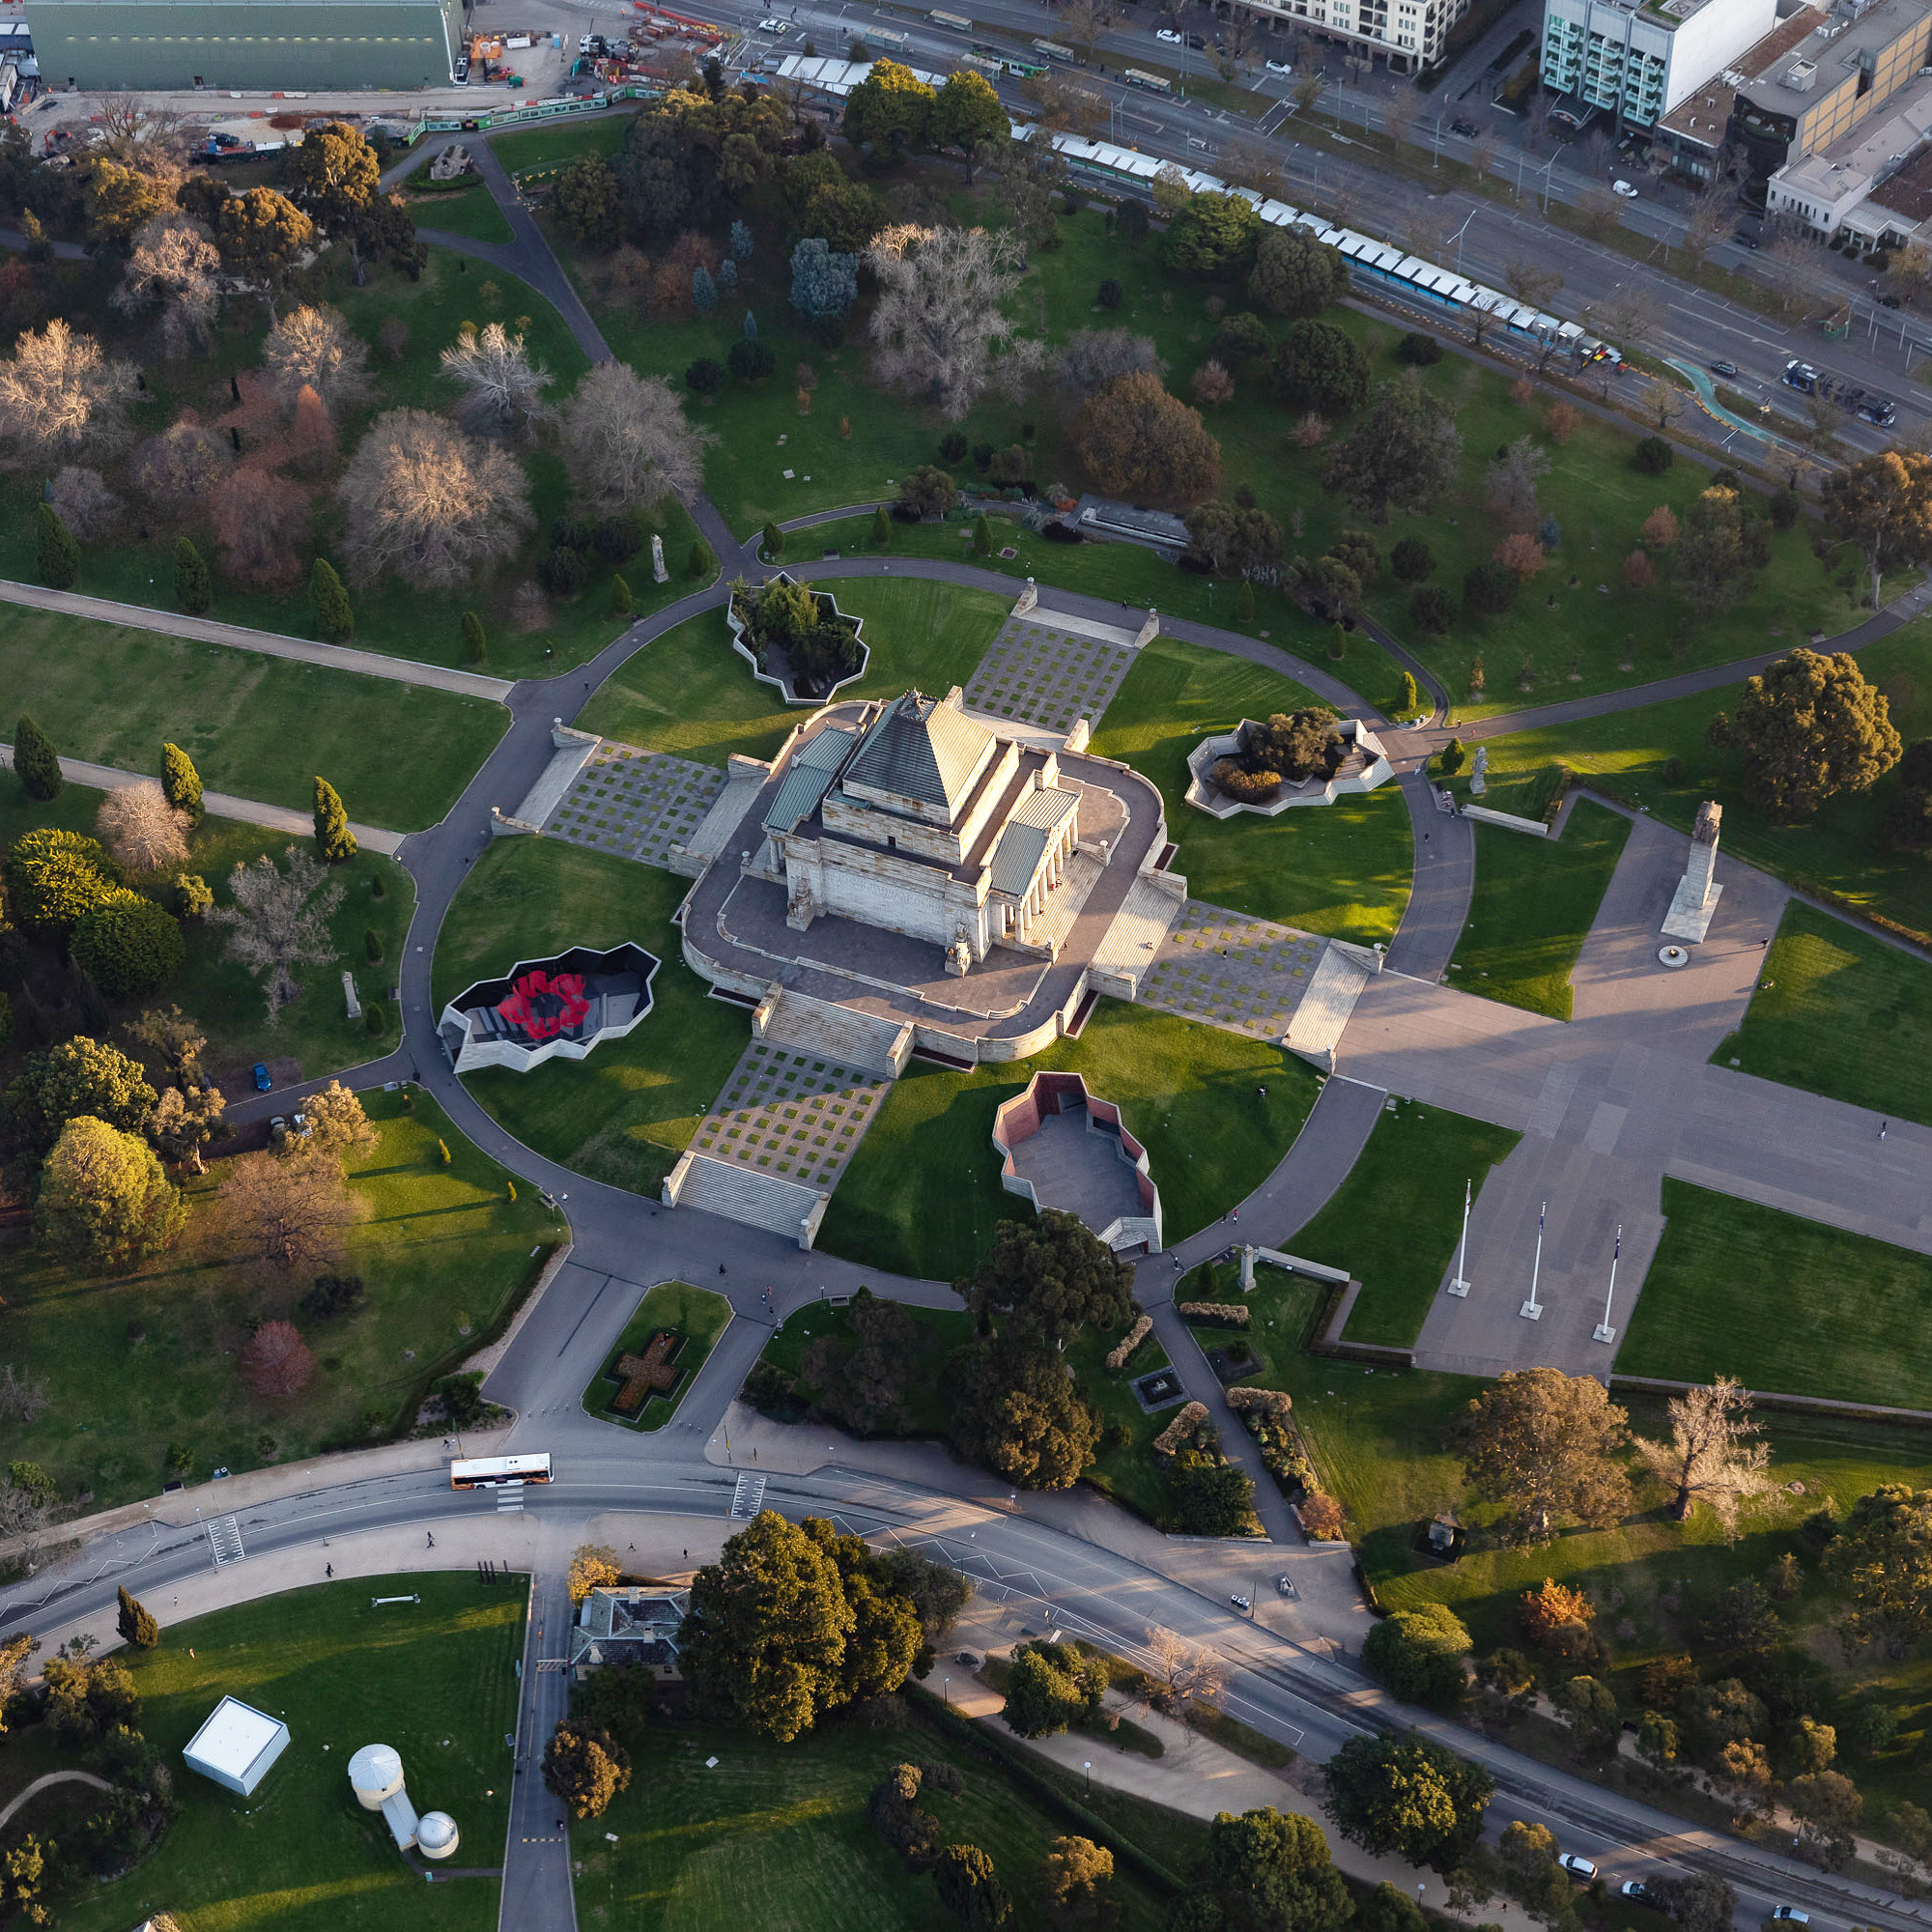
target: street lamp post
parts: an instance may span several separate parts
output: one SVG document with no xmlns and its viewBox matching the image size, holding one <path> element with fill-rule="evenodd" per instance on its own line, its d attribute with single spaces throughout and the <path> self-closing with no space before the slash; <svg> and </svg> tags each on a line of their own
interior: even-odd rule
<svg viewBox="0 0 1932 1932">
<path fill-rule="evenodd" d="M 1474 219 L 1477 210 L 1472 209 L 1455 237 L 1456 250 L 1455 271 L 1460 276 L 1460 261 L 1463 239 L 1468 225 Z"/>
<path fill-rule="evenodd" d="M 1085 1794 L 1087 1799 L 1091 1800 L 1091 1761 L 1083 1761 L 1083 1769 L 1085 1776 Z"/>
<path fill-rule="evenodd" d="M 1439 111 L 1432 143 L 1432 169 L 1439 169 L 1440 138 L 1442 126 L 1446 113 L 1446 101 L 1443 109 Z"/>
</svg>

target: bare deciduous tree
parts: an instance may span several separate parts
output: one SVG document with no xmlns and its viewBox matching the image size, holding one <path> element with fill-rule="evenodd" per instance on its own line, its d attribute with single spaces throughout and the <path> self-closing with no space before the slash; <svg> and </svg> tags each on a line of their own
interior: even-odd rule
<svg viewBox="0 0 1932 1932">
<path fill-rule="evenodd" d="M 1727 197 L 1714 186 L 1701 195 L 1687 217 L 1684 243 L 1693 260 L 1702 263 L 1723 234 L 1731 217 Z"/>
<path fill-rule="evenodd" d="M 55 318 L 39 330 L 25 330 L 16 340 L 11 356 L 0 363 L 0 435 L 14 462 L 40 464 L 88 451 L 109 452 L 124 446 L 131 436 L 126 413 L 138 391 L 133 365 L 105 358 L 94 337 L 74 334 L 65 321 Z"/>
<path fill-rule="evenodd" d="M 341 1258 L 344 1232 L 356 1218 L 340 1168 L 332 1162 L 302 1159 L 270 1151 L 243 1154 L 223 1164 L 222 1199 L 233 1214 L 236 1234 L 244 1246 L 280 1273 L 297 1277 L 324 1271 Z"/>
<path fill-rule="evenodd" d="M 1190 1702 L 1208 1703 L 1219 1693 L 1225 1681 L 1225 1668 L 1220 1659 L 1208 1648 L 1193 1644 L 1163 1627 L 1150 1628 L 1145 1644 L 1151 1661 L 1146 1673 L 1152 1690 L 1151 1702 L 1168 1715 L 1180 1716 Z"/>
<path fill-rule="evenodd" d="M 987 392 L 1016 396 L 1044 361 L 1041 344 L 1023 335 L 1005 310 L 1024 275 L 1020 243 L 1009 231 L 928 229 L 900 225 L 883 230 L 867 250 L 867 260 L 880 291 L 869 324 L 878 375 L 888 385 L 928 396 L 949 420 L 959 421 Z"/>
<path fill-rule="evenodd" d="M 556 410 L 545 395 L 554 381 L 549 372 L 531 357 L 524 333 L 513 333 L 494 321 L 478 331 L 466 324 L 456 343 L 440 352 L 442 370 L 464 388 L 456 412 L 465 427 L 479 435 L 504 437 L 515 434 L 530 440 L 556 420 Z"/>
<path fill-rule="evenodd" d="M 142 496 L 173 505 L 192 504 L 206 497 L 234 466 L 231 441 L 198 423 L 182 420 L 159 435 L 145 440 L 134 455 L 133 479 Z"/>
<path fill-rule="evenodd" d="M 151 100 L 139 95 L 103 96 L 98 104 L 98 121 L 102 136 L 100 151 L 117 160 L 151 172 L 156 163 L 170 162 L 179 170 L 187 156 L 186 113 L 182 108 Z"/>
<path fill-rule="evenodd" d="M 1547 308 L 1563 285 L 1565 279 L 1561 270 L 1529 258 L 1506 260 L 1504 270 L 1504 286 L 1522 303 L 1540 310 Z"/>
<path fill-rule="evenodd" d="M 51 1405 L 44 1383 L 18 1371 L 10 1363 L 0 1366 L 0 1417 L 17 1422 L 23 1426 L 31 1425 Z"/>
<path fill-rule="evenodd" d="M 1689 1518 L 1700 1501 L 1710 1507 L 1727 1537 L 1735 1535 L 1741 1511 L 1775 1486 L 1767 1471 L 1770 1450 L 1750 1410 L 1750 1396 L 1735 1379 L 1721 1377 L 1711 1385 L 1695 1387 L 1670 1400 L 1665 1407 L 1671 1433 L 1668 1442 L 1634 1436 L 1633 1445 L 1643 1467 L 1673 1491 L 1669 1513 L 1680 1521 Z"/>
<path fill-rule="evenodd" d="M 1550 469 L 1550 457 L 1527 434 L 1507 444 L 1500 455 L 1488 466 L 1485 490 L 1486 501 L 1511 530 L 1527 531 L 1539 522 L 1538 483 Z"/>
<path fill-rule="evenodd" d="M 702 448 L 715 438 L 686 421 L 680 402 L 661 377 L 641 377 L 621 361 L 595 364 L 581 380 L 563 413 L 565 460 L 581 498 L 607 515 L 634 506 L 649 508 L 669 495 L 689 502 L 701 487 Z"/>
<path fill-rule="evenodd" d="M 1420 111 L 1420 99 L 1411 88 L 1401 88 L 1381 105 L 1381 129 L 1398 148 L 1408 142 Z"/>
<path fill-rule="evenodd" d="M 122 866 L 139 874 L 185 865 L 188 856 L 187 833 L 190 825 L 186 814 L 170 806 L 156 781 L 147 779 L 107 791 L 97 813 L 97 835 Z"/>
<path fill-rule="evenodd" d="M 30 1574 L 44 1532 L 66 1513 L 58 1493 L 35 1485 L 24 1485 L 10 1478 L 0 1482 L 0 1543 L 16 1543 L 15 1554 L 26 1559 L 26 1567 Z"/>
<path fill-rule="evenodd" d="M 1588 235 L 1601 238 L 1613 234 L 1623 223 L 1624 203 L 1610 189 L 1598 184 L 1591 183 L 1582 187 L 1575 198 L 1574 209 L 1578 226 Z"/>
<path fill-rule="evenodd" d="M 140 228 L 111 302 L 122 313 L 136 314 L 158 302 L 163 352 L 170 356 L 184 355 L 191 343 L 207 349 L 220 302 L 219 255 L 204 225 L 182 213 L 156 215 Z"/>
<path fill-rule="evenodd" d="M 338 311 L 328 306 L 301 306 L 276 322 L 263 347 L 263 368 L 270 388 L 286 412 L 292 412 L 304 384 L 315 391 L 332 420 L 367 401 L 373 389 L 367 371 L 368 348 Z"/>
<path fill-rule="evenodd" d="M 310 503 L 307 492 L 284 477 L 253 469 L 233 471 L 209 497 L 209 514 L 221 548 L 222 572 L 237 582 L 267 587 L 289 588 L 307 574 Z"/>
<path fill-rule="evenodd" d="M 1107 328 L 1081 328 L 1070 334 L 1052 362 L 1055 385 L 1076 403 L 1122 376 L 1146 372 L 1163 378 L 1168 367 L 1151 337 L 1136 334 L 1122 327 Z"/>
<path fill-rule="evenodd" d="M 301 963 L 324 964 L 338 956 L 327 924 L 345 891 L 342 881 L 328 879 L 326 867 L 308 847 L 288 845 L 286 873 L 266 853 L 250 865 L 237 864 L 231 875 L 232 905 L 213 909 L 211 922 L 230 929 L 224 955 L 254 973 L 264 985 L 270 1026 L 278 1021 L 280 1009 L 301 994 L 293 970 Z"/>
<path fill-rule="evenodd" d="M 337 493 L 347 516 L 344 548 L 353 579 L 366 583 L 390 571 L 417 589 L 453 588 L 465 583 L 480 569 L 514 554 L 534 521 L 527 502 L 527 482 L 518 462 L 498 447 L 477 441 L 447 421 L 420 411 L 402 409 L 380 415 L 357 446 Z"/>
<path fill-rule="evenodd" d="M 242 1350 L 239 1364 L 242 1376 L 256 1395 L 270 1398 L 297 1396 L 306 1386 L 314 1374 L 314 1357 L 299 1333 L 291 1321 L 265 1321 Z"/>
<path fill-rule="evenodd" d="M 107 486 L 99 469 L 65 464 L 52 477 L 48 500 L 70 531 L 83 542 L 102 536 L 113 525 L 121 509 L 120 500 Z"/>
</svg>

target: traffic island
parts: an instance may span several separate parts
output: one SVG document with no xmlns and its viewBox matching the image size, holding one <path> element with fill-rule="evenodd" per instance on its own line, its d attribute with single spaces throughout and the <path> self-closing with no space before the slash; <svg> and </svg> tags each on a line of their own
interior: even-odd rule
<svg viewBox="0 0 1932 1932">
<path fill-rule="evenodd" d="M 726 1297 L 681 1282 L 668 1282 L 649 1289 L 582 1397 L 582 1407 L 598 1419 L 643 1432 L 656 1431 L 668 1421 L 732 1317 Z"/>
</svg>

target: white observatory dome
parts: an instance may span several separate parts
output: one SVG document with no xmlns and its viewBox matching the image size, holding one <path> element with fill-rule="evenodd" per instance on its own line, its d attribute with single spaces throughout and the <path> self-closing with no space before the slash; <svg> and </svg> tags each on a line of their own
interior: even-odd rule
<svg viewBox="0 0 1932 1932">
<path fill-rule="evenodd" d="M 404 1771 L 400 1754 L 390 1746 L 372 1743 L 361 1747 L 353 1754 L 347 1767 L 349 1779 L 359 1801 L 366 1808 L 377 1809 L 386 1798 L 403 1786 Z"/>
<path fill-rule="evenodd" d="M 451 1856 L 457 1848 L 459 1837 L 458 1828 L 452 1817 L 442 1811 L 430 1811 L 422 1815 L 416 1825 L 416 1847 L 425 1858 L 438 1861 Z"/>
</svg>

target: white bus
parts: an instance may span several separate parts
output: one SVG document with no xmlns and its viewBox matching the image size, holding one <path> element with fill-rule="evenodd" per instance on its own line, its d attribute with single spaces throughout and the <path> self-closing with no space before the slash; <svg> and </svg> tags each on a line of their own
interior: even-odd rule
<svg viewBox="0 0 1932 1932">
<path fill-rule="evenodd" d="M 1123 77 L 1128 85 L 1163 95 L 1172 95 L 1173 83 L 1164 77 L 1130 68 L 1125 70 Z"/>
<path fill-rule="evenodd" d="M 516 1484 L 546 1483 L 552 1481 L 552 1458 L 548 1452 L 539 1454 L 452 1461 L 450 1467 L 450 1483 L 453 1490 L 469 1490 Z"/>
</svg>

